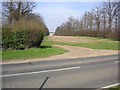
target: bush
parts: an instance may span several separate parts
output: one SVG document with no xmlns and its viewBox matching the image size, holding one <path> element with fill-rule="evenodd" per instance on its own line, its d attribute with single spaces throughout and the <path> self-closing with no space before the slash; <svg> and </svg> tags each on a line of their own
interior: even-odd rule
<svg viewBox="0 0 120 90">
<path fill-rule="evenodd" d="M 110 33 L 108 37 L 111 39 L 115 40 L 120 41 L 120 32 L 119 31 L 115 31 L 111 33 Z"/>
<path fill-rule="evenodd" d="M 33 31 L 21 30 L 15 31 L 7 30 L 3 30 L 2 35 L 2 45 L 3 49 L 9 49 L 7 48 L 12 49 L 22 49 L 35 47 L 39 47 L 43 39 L 44 35 L 42 33 L 44 32 L 39 31 L 37 32 Z"/>
<path fill-rule="evenodd" d="M 2 33 L 2 45 L 3 49 L 9 49 L 7 48 L 12 49 L 25 49 L 25 39 L 26 31 L 25 30 L 15 31 L 7 30 L 3 30 Z"/>
<path fill-rule="evenodd" d="M 44 37 L 44 34 L 42 30 L 41 31 L 39 30 L 33 31 L 35 30 L 29 30 L 31 31 L 27 31 L 26 38 L 26 44 L 28 48 L 35 47 L 39 47 Z"/>
<path fill-rule="evenodd" d="M 6 49 L 12 47 L 12 41 L 13 43 L 12 37 L 13 39 L 12 35 L 13 36 L 11 31 L 6 29 L 2 29 L 2 48 Z"/>
<path fill-rule="evenodd" d="M 33 20 L 29 20 L 23 19 L 10 25 L 9 28 L 3 28 L 2 31 L 2 45 L 3 49 L 22 49 L 35 47 L 39 47 L 44 37 L 44 27 L 43 29 L 40 23 Z"/>
</svg>

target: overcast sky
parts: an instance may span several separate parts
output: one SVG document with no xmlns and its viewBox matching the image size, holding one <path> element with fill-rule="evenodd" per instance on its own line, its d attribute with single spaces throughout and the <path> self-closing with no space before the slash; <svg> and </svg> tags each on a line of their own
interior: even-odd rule
<svg viewBox="0 0 120 90">
<path fill-rule="evenodd" d="M 34 12 L 40 14 L 44 19 L 45 23 L 49 29 L 51 31 L 49 32 L 54 32 L 57 26 L 59 26 L 68 19 L 68 17 L 72 16 L 76 18 L 80 18 L 85 12 L 85 11 L 89 11 L 93 9 L 91 8 L 93 8 L 100 5 L 102 3 L 98 2 L 36 2 L 37 5 L 35 9 L 34 8 Z"/>
</svg>

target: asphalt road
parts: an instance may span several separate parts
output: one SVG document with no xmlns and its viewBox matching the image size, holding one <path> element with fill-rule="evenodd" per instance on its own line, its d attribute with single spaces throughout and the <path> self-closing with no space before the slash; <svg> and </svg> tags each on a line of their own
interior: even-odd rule
<svg viewBox="0 0 120 90">
<path fill-rule="evenodd" d="M 0 78 L 2 78 L 2 84 L 3 88 L 40 88 L 40 87 L 43 83 L 46 80 L 45 85 L 44 83 L 43 88 L 100 88 L 109 85 L 113 84 L 118 83 L 118 55 L 109 55 L 107 56 L 102 56 L 83 58 L 70 59 L 58 60 L 40 61 L 28 62 L 24 63 L 10 64 L 6 64 L 2 65 L 2 74 L 3 74 Z M 47 78 L 47 80 L 45 79 Z"/>
</svg>

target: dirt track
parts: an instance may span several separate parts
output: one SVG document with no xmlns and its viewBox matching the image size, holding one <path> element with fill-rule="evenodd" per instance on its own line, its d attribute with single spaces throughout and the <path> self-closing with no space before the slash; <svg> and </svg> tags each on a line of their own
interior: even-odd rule
<svg viewBox="0 0 120 90">
<path fill-rule="evenodd" d="M 94 56 L 105 55 L 118 54 L 118 51 L 116 50 L 101 50 L 86 48 L 73 46 L 61 45 L 53 45 L 55 46 L 63 48 L 68 50 L 70 51 L 64 54 L 61 55 L 63 56 L 58 55 L 55 57 L 60 58 L 74 58 L 87 57 Z"/>
<path fill-rule="evenodd" d="M 74 46 L 60 45 L 55 45 L 53 46 L 61 47 L 61 48 L 69 50 L 70 51 L 61 55 L 52 56 L 45 59 L 57 59 L 70 58 L 74 58 L 87 57 L 94 56 L 105 55 L 118 54 L 118 50 L 105 50 L 93 49 L 81 47 Z M 89 40 L 85 38 L 74 37 L 64 36 L 49 36 L 49 39 L 54 41 L 63 42 L 79 43 L 82 42 L 94 42 L 99 40 Z"/>
</svg>

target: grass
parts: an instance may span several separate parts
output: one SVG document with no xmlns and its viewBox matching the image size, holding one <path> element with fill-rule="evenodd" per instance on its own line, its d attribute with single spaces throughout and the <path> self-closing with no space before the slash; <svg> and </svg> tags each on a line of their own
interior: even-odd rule
<svg viewBox="0 0 120 90">
<path fill-rule="evenodd" d="M 2 52 L 2 58 L 4 63 L 4 61 L 13 60 L 22 60 L 27 59 L 40 58 L 47 57 L 55 55 L 62 54 L 66 52 L 67 52 L 69 51 L 58 47 L 54 47 L 51 45 L 64 45 L 77 46 L 89 48 L 95 49 L 99 49 L 114 50 L 120 50 L 119 46 L 118 48 L 118 44 L 119 42 L 118 41 L 114 41 L 109 39 L 98 38 L 92 37 L 86 37 L 82 36 L 82 37 L 79 38 L 84 38 L 92 40 L 95 40 L 95 42 L 79 43 L 75 43 L 61 42 L 57 42 L 49 40 L 49 38 L 47 37 L 45 37 L 41 45 L 41 48 L 33 48 L 26 50 L 7 50 Z"/>
<path fill-rule="evenodd" d="M 118 85 L 113 87 L 105 89 L 103 90 L 120 90 L 120 85 Z"/>
<path fill-rule="evenodd" d="M 11 50 L 3 51 L 2 55 L 2 59 L 5 60 L 10 60 L 23 59 L 23 60 L 26 59 L 38 58 L 42 57 L 46 57 L 59 54 L 63 54 L 63 53 L 68 51 L 57 47 L 51 47 L 49 48 L 34 48 L 26 50 Z"/>
<path fill-rule="evenodd" d="M 111 88 L 115 90 L 120 90 L 120 85 L 113 87 Z"/>
<path fill-rule="evenodd" d="M 56 42 L 54 43 L 60 45 L 64 45 L 77 46 L 89 48 L 96 49 L 100 49 L 113 50 L 120 50 L 119 46 L 118 48 L 118 43 L 117 42 L 111 43 L 113 42 L 96 42 L 82 43 L 66 43 Z"/>
<path fill-rule="evenodd" d="M 108 38 L 96 37 L 83 36 L 76 36 L 78 37 L 87 39 L 92 40 L 98 40 L 107 41 L 105 40 L 110 41 L 114 41 Z"/>
<path fill-rule="evenodd" d="M 49 43 L 54 44 L 60 45 L 64 45 L 77 46 L 89 48 L 96 49 L 100 49 L 113 50 L 120 50 L 120 47 L 118 47 L 118 43 L 120 43 L 120 41 L 114 41 L 110 39 L 97 38 L 93 37 L 86 37 L 83 36 L 79 38 L 85 38 L 91 40 L 95 40 L 93 42 L 79 43 L 75 43 L 61 42 L 50 41 L 52 42 L 49 41 Z"/>
<path fill-rule="evenodd" d="M 4 50 L 2 53 L 2 58 L 3 62 L 7 61 L 10 60 L 8 61 L 13 60 L 22 60 L 29 59 L 40 58 L 47 57 L 55 55 L 62 54 L 66 52 L 67 52 L 69 51 L 58 47 L 53 47 L 52 44 L 51 45 L 47 39 L 45 39 L 41 45 L 41 48 L 33 48 L 25 50 Z"/>
</svg>

